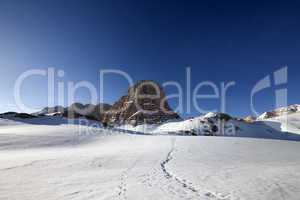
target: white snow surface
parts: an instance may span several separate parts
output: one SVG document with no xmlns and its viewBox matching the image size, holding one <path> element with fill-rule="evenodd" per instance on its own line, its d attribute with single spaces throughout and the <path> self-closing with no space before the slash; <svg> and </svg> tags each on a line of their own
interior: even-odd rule
<svg viewBox="0 0 300 200">
<path fill-rule="evenodd" d="M 55 200 L 59 199 L 70 200 L 174 200 L 190 199 L 213 200 L 298 200 L 300 195 L 300 146 L 298 142 L 288 141 L 230 137 L 181 136 L 161 135 L 143 135 L 129 134 L 86 126 L 62 124 L 46 125 L 16 122 L 0 119 L 0 200 L 7 200 Z"/>
<path fill-rule="evenodd" d="M 266 119 L 263 121 L 270 122 L 276 122 L 280 124 L 280 127 L 282 131 L 288 132 L 296 134 L 300 134 L 300 112 L 296 112 L 296 113 L 287 114 L 272 118 Z"/>
</svg>

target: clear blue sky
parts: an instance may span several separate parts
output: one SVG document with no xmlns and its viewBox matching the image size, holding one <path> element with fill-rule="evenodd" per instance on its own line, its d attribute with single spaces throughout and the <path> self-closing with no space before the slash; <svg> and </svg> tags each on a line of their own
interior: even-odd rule
<svg viewBox="0 0 300 200">
<path fill-rule="evenodd" d="M 14 82 L 21 73 L 29 69 L 45 69 L 49 67 L 65 70 L 64 82 L 86 80 L 98 86 L 99 82 L 99 69 L 112 68 L 123 70 L 129 73 L 135 81 L 143 79 L 152 79 L 162 83 L 169 80 L 177 81 L 185 85 L 185 67 L 190 66 L 192 70 L 192 87 L 202 81 L 209 80 L 219 85 L 223 81 L 235 81 L 236 85 L 228 90 L 227 105 L 227 112 L 233 115 L 242 116 L 251 114 L 250 107 L 250 92 L 255 83 L 263 77 L 284 66 L 288 66 L 288 88 L 289 96 L 288 103 L 300 103 L 299 85 L 300 69 L 300 20 L 300 3 L 281 1 L 216 1 L 161 1 L 141 0 L 135 1 L 127 0 L 75 1 L 53 0 L 49 1 L 13 0 L 0 0 L 0 70 L 1 77 L 0 92 L 0 111 L 14 110 L 14 99 L 13 92 Z M 37 108 L 47 105 L 46 83 L 44 79 L 36 77 L 25 83 L 21 93 L 25 103 Z M 107 80 L 105 88 L 105 102 L 112 103 L 126 93 L 127 87 L 126 81 L 117 77 L 112 77 Z M 258 97 L 256 104 L 258 111 L 262 112 L 273 108 L 274 101 L 273 87 Z M 219 108 L 220 100 L 215 99 L 199 102 L 202 108 Z M 76 100 L 86 103 L 90 100 L 86 90 L 79 90 Z M 183 113 L 184 116 L 199 115 L 193 108 L 191 114 Z M 176 106 L 176 101 L 171 101 L 172 106 Z"/>
</svg>

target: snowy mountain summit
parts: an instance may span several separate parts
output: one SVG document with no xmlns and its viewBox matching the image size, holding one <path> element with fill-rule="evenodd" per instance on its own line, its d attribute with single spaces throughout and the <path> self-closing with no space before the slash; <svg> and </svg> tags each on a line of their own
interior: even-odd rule
<svg viewBox="0 0 300 200">
<path fill-rule="evenodd" d="M 272 111 L 265 112 L 259 116 L 258 116 L 257 120 L 261 120 L 268 119 L 276 117 L 280 117 L 281 116 L 295 113 L 300 112 L 300 105 L 298 104 L 293 104 L 295 105 L 290 105 L 286 107 L 281 107 L 276 109 Z"/>
</svg>

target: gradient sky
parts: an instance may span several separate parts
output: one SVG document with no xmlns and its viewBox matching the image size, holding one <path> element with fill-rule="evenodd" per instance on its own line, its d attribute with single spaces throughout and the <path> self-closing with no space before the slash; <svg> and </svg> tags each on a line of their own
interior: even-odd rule
<svg viewBox="0 0 300 200">
<path fill-rule="evenodd" d="M 252 114 L 250 108 L 250 93 L 256 82 L 284 66 L 288 66 L 288 84 L 283 87 L 288 87 L 288 104 L 300 103 L 299 85 L 300 69 L 300 4 L 295 2 L 277 1 L 216 1 L 160 1 L 143 0 L 133 1 L 129 0 L 73 1 L 53 0 L 49 1 L 13 0 L 0 0 L 0 71 L 1 77 L 0 92 L 0 111 L 16 110 L 13 91 L 15 81 L 22 72 L 31 69 L 46 69 L 51 66 L 65 71 L 65 76 L 57 80 L 66 83 L 70 81 L 77 82 L 83 80 L 92 82 L 99 90 L 99 70 L 112 68 L 125 71 L 136 81 L 143 79 L 151 79 L 162 83 L 166 81 L 176 81 L 186 88 L 185 71 L 186 67 L 191 67 L 192 73 L 192 89 L 201 81 L 211 81 L 219 86 L 221 82 L 235 81 L 236 85 L 228 90 L 226 111 L 232 115 L 241 116 Z M 22 97 L 25 103 L 37 109 L 47 105 L 47 83 L 44 77 L 34 77 L 24 83 L 22 90 Z M 123 78 L 112 75 L 105 80 L 105 102 L 112 103 L 122 95 L 126 94 L 128 84 Z M 258 95 L 254 103 L 258 111 L 262 112 L 273 108 L 275 103 L 274 94 L 274 86 Z M 220 99 L 211 99 L 199 101 L 200 107 L 208 109 L 220 109 Z M 89 94 L 83 89 L 77 92 L 76 100 L 85 103 L 89 103 Z M 193 107 L 191 114 L 184 111 L 183 116 L 194 116 L 199 114 Z M 200 90 L 204 93 L 210 93 L 212 89 Z M 177 101 L 173 100 L 170 104 L 175 108 Z M 166 93 L 171 93 L 174 89 L 168 88 Z M 184 96 L 184 105 L 187 100 Z"/>
</svg>

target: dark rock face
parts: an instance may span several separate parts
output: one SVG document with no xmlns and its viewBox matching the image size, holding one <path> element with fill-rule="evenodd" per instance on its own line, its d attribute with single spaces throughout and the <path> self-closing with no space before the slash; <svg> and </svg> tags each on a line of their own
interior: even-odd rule
<svg viewBox="0 0 300 200">
<path fill-rule="evenodd" d="M 0 113 L 0 118 L 12 117 L 16 117 L 14 116 L 18 114 L 17 112 L 6 112 L 1 114 Z"/>
<path fill-rule="evenodd" d="M 9 112 L 4 113 L 0 114 L 0 118 L 8 119 L 13 118 L 27 119 L 36 118 L 37 116 L 25 113 Z"/>
<path fill-rule="evenodd" d="M 19 113 L 14 116 L 17 118 L 25 119 L 36 118 L 36 116 L 30 114 L 24 113 Z"/>
<path fill-rule="evenodd" d="M 141 81 L 129 88 L 127 96 L 122 96 L 112 107 L 109 111 L 105 112 L 103 122 L 110 123 L 131 123 L 134 125 L 141 123 L 158 123 L 174 119 L 180 119 L 179 115 L 172 110 L 168 104 L 165 94 L 163 90 L 156 82 L 152 81 Z"/>
</svg>

